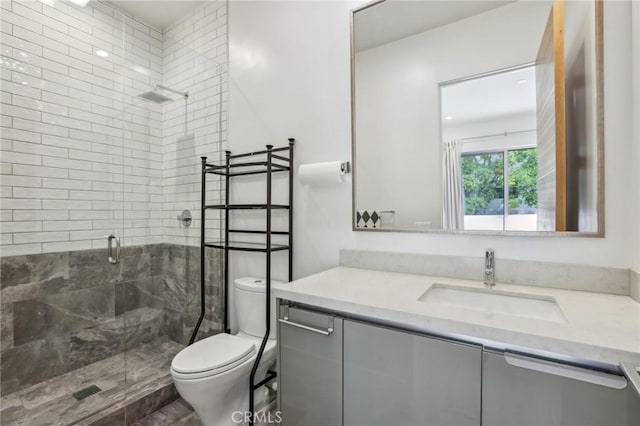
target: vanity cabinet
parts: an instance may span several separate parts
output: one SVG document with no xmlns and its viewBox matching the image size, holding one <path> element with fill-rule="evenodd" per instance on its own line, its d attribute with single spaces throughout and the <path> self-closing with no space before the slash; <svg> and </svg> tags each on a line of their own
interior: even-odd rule
<svg viewBox="0 0 640 426">
<path fill-rule="evenodd" d="M 342 393 L 343 365 L 342 361 L 343 341 L 342 318 L 287 306 L 281 306 L 278 322 L 279 356 L 279 399 L 284 424 L 292 426 L 297 425 L 337 426 L 342 424 Z"/>
<path fill-rule="evenodd" d="M 279 367 L 279 402 L 284 424 L 288 426 L 365 426 L 414 425 L 461 426 L 474 425 L 495 426 L 640 426 L 640 397 L 629 379 L 619 375 L 514 353 L 485 348 L 478 345 L 439 338 L 309 310 L 282 305 L 278 321 Z M 636 387 L 640 388 L 640 378 L 636 378 Z"/>
<path fill-rule="evenodd" d="M 482 353 L 480 347 L 448 341 L 351 320 L 344 320 L 344 426 L 435 425 L 454 425 L 459 426 L 480 425 L 481 407 L 481 373 Z"/>
<path fill-rule="evenodd" d="M 485 351 L 483 355 L 482 404 L 482 425 L 503 426 L 634 426 L 640 425 L 640 398 L 623 377 L 579 367 L 575 367 L 521 355 Z"/>
</svg>

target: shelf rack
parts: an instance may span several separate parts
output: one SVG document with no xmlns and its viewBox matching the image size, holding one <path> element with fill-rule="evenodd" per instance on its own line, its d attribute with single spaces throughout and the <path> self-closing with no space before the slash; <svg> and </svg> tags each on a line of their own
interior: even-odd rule
<svg viewBox="0 0 640 426">
<path fill-rule="evenodd" d="M 200 249 L 201 261 L 200 277 L 201 287 L 201 312 L 190 340 L 189 345 L 194 342 L 205 313 L 205 252 L 207 248 L 222 249 L 224 253 L 224 277 L 223 282 L 224 304 L 224 333 L 230 333 L 228 321 L 229 251 L 260 252 L 266 254 L 266 319 L 265 332 L 255 361 L 251 371 L 249 389 L 250 400 L 251 424 L 253 424 L 254 404 L 254 391 L 272 380 L 276 377 L 276 372 L 270 370 L 265 379 L 255 384 L 255 375 L 271 332 L 270 328 L 271 306 L 270 302 L 271 292 L 271 256 L 272 252 L 288 250 L 288 281 L 293 279 L 292 255 L 293 239 L 293 169 L 294 139 L 290 137 L 288 146 L 275 148 L 271 145 L 266 145 L 266 150 L 233 155 L 229 151 L 225 151 L 226 160 L 224 165 L 207 164 L 207 157 L 202 157 L 201 186 L 201 245 Z M 266 204 L 230 204 L 230 181 L 232 177 L 266 174 Z M 266 214 L 266 230 L 246 229 L 229 229 L 230 212 L 235 210 L 264 210 Z M 222 241 L 205 241 L 206 210 L 218 210 L 224 212 L 224 237 Z M 225 204 L 206 204 L 206 174 L 222 176 L 225 182 Z M 288 205 L 272 204 L 272 174 L 288 172 Z M 288 231 L 272 231 L 272 210 L 288 210 Z M 230 234 L 265 235 L 264 243 L 230 240 Z M 273 244 L 272 235 L 288 236 L 288 244 Z"/>
</svg>

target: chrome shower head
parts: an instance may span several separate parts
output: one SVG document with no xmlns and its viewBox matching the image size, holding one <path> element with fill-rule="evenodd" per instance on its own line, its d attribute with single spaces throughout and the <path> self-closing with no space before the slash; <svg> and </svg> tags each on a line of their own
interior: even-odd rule
<svg viewBox="0 0 640 426">
<path fill-rule="evenodd" d="M 154 90 L 155 91 L 149 91 L 138 95 L 138 98 L 139 97 L 148 101 L 153 102 L 159 104 L 172 101 L 172 99 L 163 95 L 158 93 Z"/>
<path fill-rule="evenodd" d="M 168 91 L 181 96 L 186 100 L 190 97 L 188 92 L 181 92 L 165 86 L 157 84 L 152 91 L 146 92 L 137 96 L 141 98 L 155 103 L 160 104 L 174 100 L 157 92 L 160 90 Z"/>
</svg>

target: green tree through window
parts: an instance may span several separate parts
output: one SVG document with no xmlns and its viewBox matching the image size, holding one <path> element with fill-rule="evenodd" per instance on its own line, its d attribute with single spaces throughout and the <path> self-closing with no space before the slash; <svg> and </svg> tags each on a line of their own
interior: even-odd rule
<svg viewBox="0 0 640 426">
<path fill-rule="evenodd" d="M 499 152 L 468 154 L 463 155 L 461 159 L 465 215 L 504 215 L 504 177 L 505 173 L 504 155 L 507 154 L 508 172 L 509 214 L 534 213 L 537 206 L 537 150 L 533 148 Z"/>
<path fill-rule="evenodd" d="M 512 209 L 524 206 L 535 208 L 537 205 L 537 151 L 534 147 L 530 149 L 521 149 L 508 151 L 509 180 L 509 208 Z"/>
<path fill-rule="evenodd" d="M 481 153 L 481 154 L 462 155 L 462 176 L 464 192 L 464 203 L 465 215 L 471 215 L 486 214 L 489 204 L 494 200 L 500 200 L 504 199 L 504 166 L 503 153 Z M 493 214 L 502 214 L 502 210 L 501 212 Z"/>
</svg>

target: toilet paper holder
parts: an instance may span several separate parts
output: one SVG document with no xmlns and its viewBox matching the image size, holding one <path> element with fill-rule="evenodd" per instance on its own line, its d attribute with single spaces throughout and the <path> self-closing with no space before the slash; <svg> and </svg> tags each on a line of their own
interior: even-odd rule
<svg viewBox="0 0 640 426">
<path fill-rule="evenodd" d="M 344 161 L 336 160 L 334 161 L 313 163 L 301 164 L 298 170 L 298 178 L 301 184 L 308 185 L 320 185 L 322 186 L 342 183 L 344 176 L 351 173 L 351 165 L 349 161 Z"/>
</svg>

